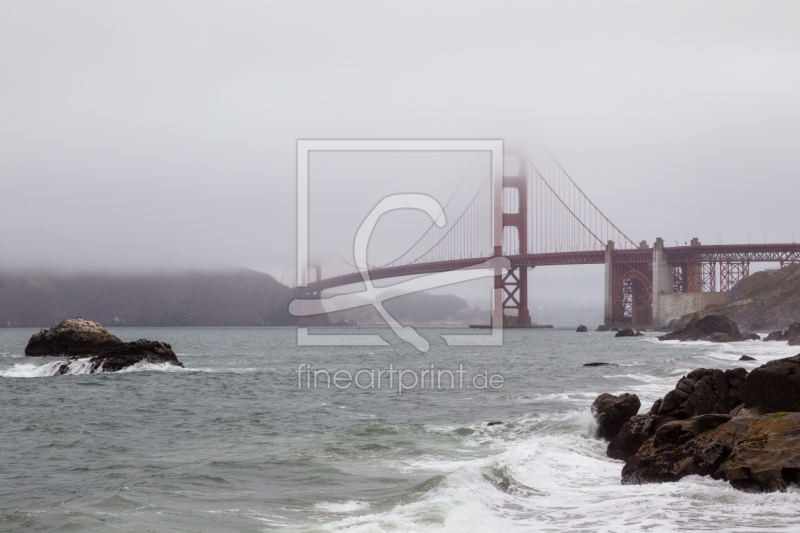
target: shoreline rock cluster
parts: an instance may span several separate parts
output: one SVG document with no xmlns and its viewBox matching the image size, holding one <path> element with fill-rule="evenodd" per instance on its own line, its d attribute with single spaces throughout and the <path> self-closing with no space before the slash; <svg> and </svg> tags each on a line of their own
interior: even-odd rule
<svg viewBox="0 0 800 533">
<path fill-rule="evenodd" d="M 56 373 L 61 374 L 68 373 L 70 363 L 79 358 L 90 356 L 90 373 L 103 372 L 115 372 L 142 362 L 157 364 L 168 364 L 183 367 L 168 343 L 140 339 L 132 342 L 124 342 L 110 333 L 98 323 L 80 318 L 66 320 L 48 329 L 41 330 L 31 337 L 25 349 L 25 355 L 34 357 L 67 356 L 68 360 L 64 362 Z"/>
<path fill-rule="evenodd" d="M 701 340 L 715 342 L 734 342 L 750 340 L 760 340 L 760 335 L 753 333 L 741 333 L 736 322 L 726 315 L 708 315 L 701 317 L 696 313 L 682 329 L 657 337 L 662 341 L 668 340 L 691 341 Z"/>
<path fill-rule="evenodd" d="M 621 476 L 623 484 L 671 482 L 688 475 L 700 475 L 728 481 L 736 489 L 755 492 L 784 491 L 791 485 L 800 485 L 800 353 L 796 356 L 772 361 L 748 373 L 744 368 L 725 370 L 699 368 L 680 379 L 674 390 L 655 402 L 646 414 L 638 414 L 639 400 L 635 395 L 623 394 L 618 397 L 608 394 L 600 395 L 591 406 L 597 422 L 597 437 L 608 441 L 607 456 L 625 461 Z"/>
<path fill-rule="evenodd" d="M 788 341 L 788 346 L 800 346 L 800 322 L 795 322 L 789 326 L 787 330 L 783 331 L 779 330 L 770 333 L 762 340 L 767 341 Z"/>
</svg>

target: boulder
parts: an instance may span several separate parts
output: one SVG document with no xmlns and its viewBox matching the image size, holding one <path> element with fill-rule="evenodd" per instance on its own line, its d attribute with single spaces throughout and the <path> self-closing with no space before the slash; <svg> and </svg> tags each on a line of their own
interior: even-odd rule
<svg viewBox="0 0 800 533">
<path fill-rule="evenodd" d="M 637 453 L 640 446 L 655 435 L 661 426 L 677 420 L 683 420 L 702 415 L 728 415 L 731 410 L 744 402 L 746 370 L 740 368 L 726 371 L 715 369 L 697 369 L 680 379 L 674 390 L 670 392 L 662 399 L 656 400 L 647 414 L 633 416 L 621 427 L 617 435 L 611 439 L 607 448 L 607 456 L 616 459 L 627 460 Z"/>
<path fill-rule="evenodd" d="M 639 398 L 634 394 L 630 394 L 626 393 L 619 396 L 604 393 L 597 397 L 592 406 L 592 412 L 597 422 L 596 437 L 606 440 L 610 440 L 617 436 L 622 426 L 633 416 L 637 414 L 641 404 Z"/>
<path fill-rule="evenodd" d="M 727 414 L 735 407 L 745 401 L 745 380 L 748 372 L 742 368 L 723 371 L 718 369 L 700 369 L 694 370 L 678 381 L 676 388 L 665 395 L 656 414 L 680 420 L 707 414 Z"/>
<path fill-rule="evenodd" d="M 588 328 L 584 325 L 579 325 L 576 330 L 576 332 L 588 332 Z"/>
<path fill-rule="evenodd" d="M 770 333 L 762 340 L 766 342 L 769 341 L 778 341 L 787 340 L 784 336 L 783 331 L 779 330 Z"/>
<path fill-rule="evenodd" d="M 71 356 L 99 354 L 105 350 L 122 344 L 121 340 L 110 333 L 98 323 L 80 318 L 63 320 L 57 325 L 34 334 L 30 339 L 25 349 L 25 356 L 53 356 L 64 355 Z"/>
<path fill-rule="evenodd" d="M 715 342 L 731 342 L 761 339 L 757 334 L 744 334 L 740 333 L 736 322 L 726 315 L 709 315 L 701 317 L 696 313 L 683 329 L 657 337 L 660 341 L 669 340 L 690 341 L 705 340 Z"/>
<path fill-rule="evenodd" d="M 673 420 L 668 417 L 660 417 L 656 415 L 648 414 L 632 416 L 628 421 L 624 423 L 619 432 L 609 443 L 607 448 L 606 455 L 611 458 L 626 461 L 635 455 L 644 442 L 653 436 L 658 428 L 658 427 Z"/>
<path fill-rule="evenodd" d="M 720 468 L 720 477 L 729 481 L 734 488 L 754 492 L 784 491 L 789 485 L 800 485 L 800 412 L 764 415 L 755 419 L 749 427 L 746 433 L 737 440 L 727 460 Z"/>
<path fill-rule="evenodd" d="M 739 360 L 740 361 L 753 361 L 756 359 L 754 358 L 746 355 L 742 355 Z"/>
<path fill-rule="evenodd" d="M 791 485 L 800 485 L 800 413 L 770 414 L 752 417 L 733 417 L 722 415 L 706 415 L 662 425 L 625 464 L 622 471 L 622 484 L 676 481 L 687 475 L 701 475 L 729 481 L 734 488 L 754 492 L 784 491 Z"/>
<path fill-rule="evenodd" d="M 673 482 L 687 475 L 703 475 L 720 479 L 719 469 L 728 458 L 736 442 L 736 437 L 745 433 L 750 424 L 750 419 L 738 418 L 732 420 L 730 416 L 706 415 L 688 420 L 672 422 L 661 426 L 653 437 L 649 438 L 626 463 L 622 470 L 622 484 Z"/>
<path fill-rule="evenodd" d="M 110 372 L 115 372 L 139 363 L 170 364 L 181 367 L 185 366 L 177 358 L 169 344 L 155 341 L 140 339 L 136 341 L 121 344 L 108 349 L 102 353 L 91 357 L 89 361 L 89 373 Z M 70 365 L 76 360 L 73 358 L 62 362 L 55 374 L 67 374 L 70 370 Z"/>
<path fill-rule="evenodd" d="M 753 370 L 747 375 L 744 402 L 746 407 L 759 407 L 768 412 L 800 411 L 800 354 L 792 357 L 771 361 Z"/>
<path fill-rule="evenodd" d="M 636 332 L 632 329 L 630 328 L 626 328 L 619 331 L 615 334 L 615 337 L 625 337 L 644 336 L 641 332 Z"/>
</svg>

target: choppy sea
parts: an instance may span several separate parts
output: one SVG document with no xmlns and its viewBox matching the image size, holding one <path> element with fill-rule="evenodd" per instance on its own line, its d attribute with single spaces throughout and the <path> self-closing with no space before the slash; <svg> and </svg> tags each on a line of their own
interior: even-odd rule
<svg viewBox="0 0 800 533">
<path fill-rule="evenodd" d="M 260 532 L 549 531 L 555 532 L 800 531 L 800 491 L 752 495 L 732 489 L 726 482 L 692 476 L 675 483 L 633 486 L 620 485 L 621 462 L 605 457 L 605 443 L 593 438 L 595 424 L 588 408 L 598 393 L 634 392 L 641 398 L 643 412 L 694 367 L 752 369 L 768 360 L 798 353 L 784 343 L 745 342 L 729 344 L 658 342 L 652 333 L 636 338 L 614 338 L 612 333 L 576 333 L 571 330 L 506 330 L 503 347 L 447 347 L 440 335 L 454 330 L 419 328 L 432 345 L 426 354 L 395 338 L 388 329 L 342 330 L 337 333 L 381 333 L 389 346 L 298 347 L 296 329 L 174 328 L 148 329 L 118 328 L 111 331 L 124 340 L 144 338 L 169 342 L 186 368 L 146 365 L 117 373 L 87 374 L 88 365 L 74 361 L 70 375 L 53 375 L 57 359 L 26 358 L 22 353 L 33 329 L 0 329 L 0 531 L 117 532 Z M 326 374 L 341 373 L 329 389 Z M 600 361 L 610 365 L 584 368 L 583 363 Z M 741 355 L 753 356 L 756 361 L 739 362 Z M 396 382 L 403 370 L 403 391 Z"/>
</svg>

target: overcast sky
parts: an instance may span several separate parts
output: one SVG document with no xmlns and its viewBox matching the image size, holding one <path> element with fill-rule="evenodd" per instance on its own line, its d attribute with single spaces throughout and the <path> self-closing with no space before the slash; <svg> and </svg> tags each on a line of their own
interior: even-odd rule
<svg viewBox="0 0 800 533">
<path fill-rule="evenodd" d="M 696 236 L 706 243 L 748 241 L 790 242 L 798 226 L 797 201 L 800 193 L 800 3 L 794 2 L 352 2 L 23 2 L 0 3 L 0 268 L 91 270 L 244 266 L 280 275 L 295 268 L 295 150 L 297 138 L 499 138 L 516 147 L 545 142 L 589 197 L 634 241 L 662 236 L 669 244 Z M 574 267 L 537 275 L 539 283 L 550 278 L 580 298 L 602 296 L 597 269 Z M 325 201 L 347 211 L 356 194 L 359 176 L 344 169 Z M 398 187 L 397 172 L 374 175 L 375 186 Z M 442 173 L 441 184 L 458 183 L 459 171 Z"/>
</svg>

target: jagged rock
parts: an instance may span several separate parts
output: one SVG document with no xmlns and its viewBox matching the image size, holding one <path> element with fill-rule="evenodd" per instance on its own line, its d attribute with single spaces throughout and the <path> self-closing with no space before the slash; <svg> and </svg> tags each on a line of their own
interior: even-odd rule
<svg viewBox="0 0 800 533">
<path fill-rule="evenodd" d="M 504 423 L 501 421 L 491 421 L 487 423 L 487 427 L 492 426 L 498 425 L 502 425 Z"/>
<path fill-rule="evenodd" d="M 788 345 L 791 346 L 800 346 L 800 337 L 794 337 L 788 341 Z"/>
<path fill-rule="evenodd" d="M 626 463 L 622 471 L 622 484 L 676 481 L 686 475 L 702 475 L 729 481 L 734 488 L 749 491 L 783 491 L 790 485 L 800 485 L 800 413 L 769 414 L 756 417 L 727 417 L 720 415 L 708 415 L 662 425 Z"/>
<path fill-rule="evenodd" d="M 735 407 L 744 402 L 746 370 L 742 368 L 724 371 L 717 369 L 704 369 L 700 368 L 691 372 L 686 376 L 680 379 L 675 389 L 667 394 L 663 399 L 657 414 L 661 416 L 666 416 L 681 420 L 705 414 L 727 414 Z"/>
<path fill-rule="evenodd" d="M 579 325 L 576 330 L 576 332 L 588 332 L 588 328 L 584 325 Z"/>
<path fill-rule="evenodd" d="M 785 338 L 793 339 L 792 338 L 800 337 L 800 322 L 795 322 L 791 324 L 784 334 Z"/>
<path fill-rule="evenodd" d="M 787 340 L 784 336 L 784 335 L 783 331 L 779 330 L 770 333 L 762 340 L 766 342 L 769 341 L 778 341 Z"/>
<path fill-rule="evenodd" d="M 608 364 L 609 363 L 601 362 L 593 362 L 591 363 L 587 363 L 582 366 L 587 367 L 607 366 Z"/>
<path fill-rule="evenodd" d="M 755 419 L 746 432 L 736 443 L 727 460 L 720 469 L 721 477 L 728 480 L 734 488 L 742 490 L 764 492 L 785 490 L 788 486 L 800 484 L 800 413 L 791 413 L 764 415 Z"/>
<path fill-rule="evenodd" d="M 742 361 L 752 361 L 756 359 L 754 358 L 746 355 L 742 355 L 739 360 Z"/>
<path fill-rule="evenodd" d="M 625 393 L 619 396 L 604 393 L 597 397 L 592 406 L 592 412 L 597 422 L 596 437 L 606 440 L 610 440 L 617 436 L 622 426 L 633 416 L 637 414 L 641 404 L 637 395 Z"/>
<path fill-rule="evenodd" d="M 662 425 L 673 420 L 668 417 L 660 417 L 656 415 L 646 414 L 631 417 L 628 421 L 624 423 L 619 432 L 609 443 L 606 453 L 608 457 L 626 461 L 635 455 L 644 442 L 653 436 L 658 428 Z"/>
<path fill-rule="evenodd" d="M 622 484 L 630 484 L 672 482 L 688 475 L 707 475 L 717 478 L 721 477 L 717 472 L 722 464 L 727 460 L 736 442 L 737 435 L 742 436 L 750 425 L 751 420 L 742 418 L 731 419 L 713 418 L 703 422 L 696 422 L 704 416 L 696 419 L 678 421 L 663 425 L 657 430 L 656 435 L 648 439 L 639 449 L 636 454 L 629 458 L 622 470 Z"/>
<path fill-rule="evenodd" d="M 142 362 L 157 364 L 166 363 L 181 367 L 185 366 L 177 358 L 169 344 L 155 341 L 150 341 L 143 339 L 121 344 L 108 349 L 102 353 L 91 357 L 89 361 L 89 373 L 110 372 L 115 372 Z M 70 366 L 76 359 L 72 358 L 63 362 L 56 371 L 56 374 L 69 374 Z"/>
<path fill-rule="evenodd" d="M 627 460 L 634 455 L 642 444 L 653 436 L 660 427 L 671 422 L 708 414 L 727 415 L 735 407 L 744 402 L 744 393 L 746 370 L 740 368 L 726 371 L 715 369 L 696 369 L 678 381 L 675 389 L 654 403 L 647 415 L 633 416 L 623 425 L 616 436 L 611 439 L 607 448 L 607 456 L 616 459 Z"/>
<path fill-rule="evenodd" d="M 626 328 L 621 330 L 614 336 L 617 337 L 625 337 L 644 336 L 641 332 L 636 332 L 632 329 L 630 328 Z"/>
<path fill-rule="evenodd" d="M 751 371 L 746 380 L 745 407 L 760 407 L 768 412 L 800 411 L 800 353 L 796 356 L 771 361 Z"/>
<path fill-rule="evenodd" d="M 34 334 L 30 339 L 24 353 L 29 356 L 50 356 L 65 355 L 70 356 L 99 354 L 105 350 L 122 344 L 121 340 L 110 333 L 98 323 L 80 318 L 63 320 L 57 325 Z"/>
<path fill-rule="evenodd" d="M 761 339 L 757 334 L 744 334 L 740 333 L 736 322 L 726 315 L 708 315 L 701 318 L 699 314 L 695 314 L 683 329 L 657 337 L 660 340 L 672 340 L 689 341 L 706 340 L 714 342 L 731 342 Z"/>
</svg>

